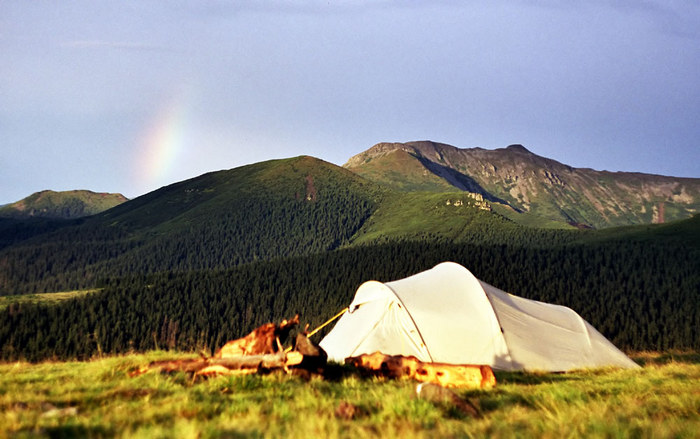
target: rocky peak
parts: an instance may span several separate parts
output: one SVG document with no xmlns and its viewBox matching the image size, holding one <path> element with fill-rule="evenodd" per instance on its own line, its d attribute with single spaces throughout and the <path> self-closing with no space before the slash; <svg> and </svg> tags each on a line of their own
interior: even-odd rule
<svg viewBox="0 0 700 439">
<path fill-rule="evenodd" d="M 532 212 L 557 221 L 601 227 L 657 222 L 686 218 L 700 211 L 700 179 L 675 178 L 635 173 L 615 173 L 572 167 L 539 155 L 518 144 L 492 150 L 477 148 L 461 148 L 430 141 L 419 141 L 403 143 L 381 143 L 350 159 L 345 166 L 358 174 L 384 185 L 402 190 L 447 191 L 454 189 L 483 194 L 489 201 L 505 204 L 519 211 Z"/>
<path fill-rule="evenodd" d="M 531 152 L 522 145 L 520 144 L 514 144 L 507 146 L 505 149 L 511 152 L 523 153 L 532 154 Z"/>
</svg>

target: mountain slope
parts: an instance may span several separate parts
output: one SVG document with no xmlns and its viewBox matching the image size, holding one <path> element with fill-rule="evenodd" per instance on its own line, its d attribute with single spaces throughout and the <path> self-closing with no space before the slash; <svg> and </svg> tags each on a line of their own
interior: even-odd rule
<svg viewBox="0 0 700 439">
<path fill-rule="evenodd" d="M 469 244 L 483 247 L 546 248 L 578 241 L 628 239 L 629 229 L 608 231 L 604 234 L 574 230 L 548 230 L 523 226 L 506 215 L 515 211 L 496 201 L 490 201 L 476 192 L 418 192 L 383 189 L 376 184 L 350 171 L 311 157 L 275 160 L 207 174 L 170 185 L 91 217 L 72 220 L 0 220 L 0 294 L 47 292 L 97 287 L 104 279 L 113 279 L 135 274 L 223 270 L 255 262 L 326 253 L 336 249 L 402 242 Z M 640 239 L 663 240 L 668 234 L 682 238 L 697 228 L 693 223 L 689 226 L 668 226 L 663 233 L 649 235 L 643 230 L 634 232 Z"/>
<path fill-rule="evenodd" d="M 41 218 L 64 219 L 73 219 L 91 215 L 102 212 L 127 201 L 126 197 L 117 193 L 97 193 L 85 190 L 63 191 L 59 192 L 46 190 L 31 195 L 19 201 L 0 207 L 0 218 Z"/>
<path fill-rule="evenodd" d="M 532 153 L 520 145 L 512 145 L 506 148 L 487 150 L 479 148 L 462 149 L 449 145 L 427 141 L 402 143 L 380 143 L 348 160 L 344 167 L 384 186 L 406 191 L 417 190 L 444 191 L 447 186 L 481 194 L 488 200 L 504 203 L 519 211 L 532 213 L 548 219 L 599 228 L 603 227 L 660 222 L 687 218 L 700 211 L 700 179 L 679 178 L 637 173 L 611 172 L 574 168 Z"/>
<path fill-rule="evenodd" d="M 0 252 L 0 293 L 55 291 L 94 286 L 99 278 L 121 276 L 131 273 L 223 269 L 254 261 L 324 252 L 347 243 L 372 212 L 380 193 L 375 185 L 351 172 L 314 158 L 306 156 L 283 160 L 276 160 L 207 174 L 162 188 L 92 217 L 38 234 L 27 233 L 28 239 L 13 242 Z"/>
</svg>

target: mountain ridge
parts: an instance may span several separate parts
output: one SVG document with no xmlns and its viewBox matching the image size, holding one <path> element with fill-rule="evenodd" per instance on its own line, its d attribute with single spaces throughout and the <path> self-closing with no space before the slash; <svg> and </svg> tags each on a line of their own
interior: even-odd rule
<svg viewBox="0 0 700 439">
<path fill-rule="evenodd" d="M 412 241 L 449 242 L 461 245 L 537 247 L 566 243 L 592 236 L 572 230 L 562 222 L 544 219 L 528 213 L 520 214 L 505 205 L 474 192 L 456 190 L 413 192 L 387 189 L 351 171 L 313 157 L 299 157 L 268 161 L 205 174 L 169 185 L 92 216 L 73 220 L 0 219 L 0 294 L 30 293 L 95 287 L 98 280 L 140 273 L 173 272 L 227 269 L 259 261 L 317 254 L 353 247 Z"/>
<path fill-rule="evenodd" d="M 548 219 L 597 228 L 625 225 L 656 223 L 677 219 L 687 218 L 700 211 L 700 179 L 633 172 L 598 171 L 588 168 L 575 168 L 552 159 L 536 155 L 520 144 L 492 150 L 480 148 L 459 148 L 447 144 L 429 141 L 417 141 L 402 143 L 381 142 L 350 158 L 343 166 L 375 182 L 394 189 L 413 191 L 417 190 L 440 191 L 459 189 L 482 194 L 485 198 L 504 203 L 518 211 L 533 213 Z"/>
</svg>

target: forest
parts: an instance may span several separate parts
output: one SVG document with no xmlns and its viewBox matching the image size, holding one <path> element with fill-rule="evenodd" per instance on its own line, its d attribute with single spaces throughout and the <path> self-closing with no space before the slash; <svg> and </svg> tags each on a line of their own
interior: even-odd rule
<svg viewBox="0 0 700 439">
<path fill-rule="evenodd" d="M 101 292 L 53 305 L 32 304 L 10 305 L 0 313 L 0 356 L 6 360 L 23 359 L 33 361 L 49 358 L 87 358 L 99 354 L 149 350 L 155 348 L 213 352 L 228 340 L 240 337 L 258 325 L 300 313 L 302 321 L 316 326 L 349 304 L 357 287 L 366 280 L 388 281 L 408 276 L 448 260 L 463 264 L 479 278 L 515 295 L 570 306 L 619 347 L 628 350 L 700 349 L 700 267 L 697 249 L 682 245 L 661 245 L 625 240 L 600 243 L 569 244 L 552 248 L 522 248 L 504 245 L 492 246 L 425 241 L 407 241 L 343 249 L 321 254 L 249 263 L 233 269 L 159 273 L 108 278 L 100 280 Z"/>
</svg>

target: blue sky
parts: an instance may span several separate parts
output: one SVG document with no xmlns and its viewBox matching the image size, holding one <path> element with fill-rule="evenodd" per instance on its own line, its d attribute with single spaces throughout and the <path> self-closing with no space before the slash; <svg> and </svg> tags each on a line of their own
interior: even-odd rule
<svg viewBox="0 0 700 439">
<path fill-rule="evenodd" d="M 631 171 L 700 178 L 700 3 L 694 0 L 573 2 L 549 0 L 471 1 L 109 1 L 0 1 L 0 119 L 0 204 L 16 201 L 38 190 L 86 189 L 138 196 L 164 185 L 212 171 L 265 160 L 307 154 L 338 164 L 379 142 L 429 139 L 458 146 L 495 149 L 519 142 L 535 153 L 573 166 L 615 171 Z"/>
</svg>

